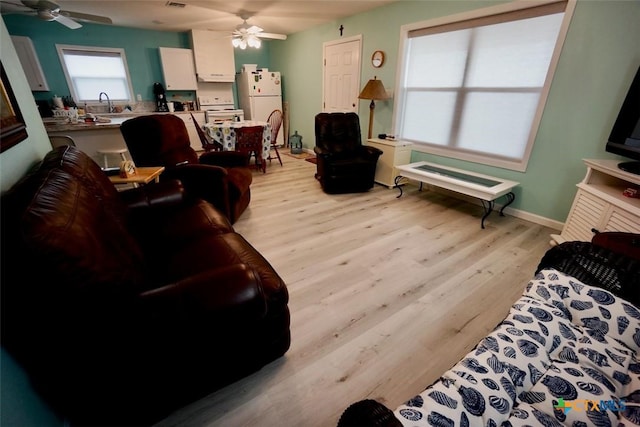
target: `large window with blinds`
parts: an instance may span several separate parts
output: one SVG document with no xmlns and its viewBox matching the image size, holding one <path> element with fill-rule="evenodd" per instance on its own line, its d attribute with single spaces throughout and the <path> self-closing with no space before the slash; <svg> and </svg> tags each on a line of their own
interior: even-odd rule
<svg viewBox="0 0 640 427">
<path fill-rule="evenodd" d="M 469 13 L 410 25 L 403 27 L 402 69 L 399 79 L 395 124 L 396 132 L 403 139 L 414 143 L 417 150 L 516 170 L 524 171 L 532 148 L 561 46 L 568 26 L 570 1 L 536 3 L 536 7 L 524 7 L 528 2 L 515 2 Z"/>
<path fill-rule="evenodd" d="M 110 48 L 64 45 L 56 45 L 58 53 L 72 96 L 76 102 L 94 103 L 98 101 L 100 92 L 105 92 L 112 101 L 133 102 L 132 89 L 124 50 L 119 48 Z"/>
</svg>

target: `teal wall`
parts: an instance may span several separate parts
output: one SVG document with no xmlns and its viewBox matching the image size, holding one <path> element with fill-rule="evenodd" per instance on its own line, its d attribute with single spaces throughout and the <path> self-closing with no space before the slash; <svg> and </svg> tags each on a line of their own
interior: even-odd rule
<svg viewBox="0 0 640 427">
<path fill-rule="evenodd" d="M 625 94 L 640 63 L 640 1 L 599 1 L 579 0 L 566 39 L 527 170 L 522 173 L 413 151 L 412 161 L 428 160 L 521 182 L 516 190 L 517 198 L 512 207 L 532 215 L 560 222 L 565 221 L 576 191 L 575 184 L 582 180 L 586 170 L 581 158 L 621 158 L 605 152 L 604 145 Z M 290 36 L 286 42 L 272 46 L 271 65 L 289 78 L 282 80 L 290 106 L 290 130 L 299 130 L 305 147 L 312 148 L 314 144 L 314 115 L 321 111 L 322 89 L 322 46 L 324 42 L 340 39 L 338 27 L 344 25 L 344 37 L 363 35 L 362 83 L 376 75 L 388 87 L 395 88 L 400 30 L 401 25 L 494 5 L 502 2 L 458 1 L 403 1 Z M 393 100 L 376 103 L 373 133 L 392 133 Z M 382 69 L 374 69 L 369 61 L 372 52 L 379 49 L 385 51 L 387 59 Z M 368 101 L 360 101 L 361 129 L 368 128 Z"/>
<path fill-rule="evenodd" d="M 581 158 L 617 158 L 604 152 L 604 144 L 623 98 L 640 61 L 640 1 L 596 1 L 579 0 L 548 100 L 534 150 L 526 173 L 519 173 L 438 157 L 440 162 L 517 180 L 522 183 L 515 206 L 534 215 L 564 221 L 575 192 L 575 184 L 581 180 L 585 171 Z M 375 74 L 390 88 L 394 85 L 400 25 L 486 6 L 494 3 L 470 0 L 432 1 L 404 1 L 290 36 L 287 41 L 274 42 L 259 51 L 236 51 L 236 66 L 251 63 L 283 72 L 284 94 L 290 105 L 291 130 L 299 130 L 307 149 L 314 146 L 313 117 L 321 110 L 322 72 L 322 43 L 340 38 L 338 26 L 345 25 L 344 38 L 362 33 L 364 58 L 361 79 L 364 83 Z M 46 100 L 55 91 L 61 96 L 66 86 L 53 44 L 62 43 L 125 47 L 134 82 L 134 90 L 148 100 L 152 99 L 150 85 L 161 78 L 156 46 L 187 47 L 188 39 L 184 33 L 169 33 L 84 24 L 83 29 L 70 31 L 54 23 L 41 22 L 29 17 L 14 15 L 0 19 L 0 57 L 15 93 L 27 126 L 28 138 L 0 155 L 0 190 L 5 191 L 51 148 L 8 34 L 31 36 L 53 91 L 42 95 Z M 61 425 L 34 395 L 19 369 L 2 352 L 2 368 L 0 425 Z M 389 131 L 392 123 L 392 102 L 377 102 L 374 133 Z M 375 49 L 383 49 L 387 56 L 386 65 L 375 71 L 367 60 Z M 368 124 L 367 101 L 360 103 L 363 128 Z M 428 159 L 435 157 L 414 152 L 413 160 Z M 140 61 L 140 69 L 133 69 L 133 61 Z"/>
<path fill-rule="evenodd" d="M 415 152 L 411 160 L 428 160 L 521 182 L 516 190 L 517 198 L 512 207 L 528 214 L 557 222 L 564 222 L 576 190 L 575 184 L 583 178 L 585 171 L 581 158 L 620 158 L 604 152 L 604 144 L 623 98 L 640 61 L 640 51 L 636 42 L 640 39 L 640 0 L 599 2 L 578 0 L 527 170 L 523 173 Z M 314 115 L 321 111 L 322 93 L 322 47 L 324 42 L 340 39 L 339 26 L 344 25 L 343 37 L 363 35 L 362 83 L 376 75 L 389 88 L 395 89 L 399 40 L 401 25 L 503 3 L 499 1 L 453 0 L 402 1 L 292 35 L 285 41 L 266 42 L 261 50 L 235 50 L 237 70 L 246 62 L 282 72 L 284 100 L 289 104 L 291 134 L 296 129 L 303 137 L 303 145 L 310 150 L 314 145 Z M 61 95 L 66 86 L 55 50 L 54 43 L 82 44 L 125 48 L 136 93 L 142 93 L 145 99 L 152 100 L 151 84 L 162 77 L 156 48 L 160 46 L 188 47 L 188 34 L 142 30 L 86 24 L 82 29 L 71 31 L 62 26 L 19 15 L 4 16 L 9 33 L 32 37 L 53 91 L 37 96 L 49 99 L 56 92 Z M 376 103 L 374 134 L 382 132 L 392 133 L 393 99 Z M 381 69 L 374 69 L 369 61 L 372 52 L 378 48 L 386 52 L 386 63 Z M 368 101 L 360 101 L 361 128 L 366 129 L 368 124 Z"/>
<path fill-rule="evenodd" d="M 141 94 L 144 101 L 154 101 L 153 82 L 163 82 L 163 77 L 158 47 L 190 48 L 189 36 L 188 32 L 178 32 L 158 31 L 85 23 L 80 29 L 70 30 L 63 26 L 52 22 L 44 22 L 32 16 L 15 14 L 2 16 L 10 34 L 30 37 L 33 43 L 50 88 L 49 92 L 33 92 L 35 100 L 50 100 L 54 95 L 65 96 L 70 94 L 55 45 L 64 44 L 104 47 L 123 48 L 127 59 L 134 94 Z M 265 42 L 261 49 L 234 50 L 237 71 L 246 63 L 257 64 L 265 69 L 269 67 L 269 42 Z M 178 95 L 183 99 L 195 99 L 195 92 L 183 91 L 167 91 L 167 98 L 171 99 L 171 95 Z"/>
<path fill-rule="evenodd" d="M 48 138 L 15 51 L 4 23 L 0 19 L 0 59 L 5 70 L 19 107 L 25 121 L 28 137 L 17 145 L 0 154 L 0 190 L 3 192 L 9 188 L 33 165 L 42 159 L 51 148 Z M 0 426 L 36 426 L 61 427 L 65 424 L 49 409 L 37 395 L 25 373 L 3 347 L 0 351 Z"/>
</svg>

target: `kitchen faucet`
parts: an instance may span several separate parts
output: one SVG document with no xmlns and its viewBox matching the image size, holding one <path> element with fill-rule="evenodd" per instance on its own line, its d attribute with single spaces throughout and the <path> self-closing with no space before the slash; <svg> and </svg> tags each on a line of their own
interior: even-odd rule
<svg viewBox="0 0 640 427">
<path fill-rule="evenodd" d="M 113 105 L 112 105 L 110 100 L 108 96 L 105 92 L 100 92 L 99 97 L 99 102 L 101 103 L 103 102 L 102 97 L 103 94 L 106 98 L 108 106 L 108 111 L 109 113 L 113 113 L 114 111 Z"/>
</svg>

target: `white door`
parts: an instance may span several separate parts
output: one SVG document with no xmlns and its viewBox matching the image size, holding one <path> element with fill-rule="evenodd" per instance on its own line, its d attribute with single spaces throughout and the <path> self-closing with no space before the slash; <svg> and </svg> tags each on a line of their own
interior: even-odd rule
<svg viewBox="0 0 640 427">
<path fill-rule="evenodd" d="M 323 70 L 323 112 L 357 112 L 358 100 L 360 89 L 361 49 L 361 35 L 350 38 L 327 42 L 323 46 L 324 63 Z"/>
</svg>

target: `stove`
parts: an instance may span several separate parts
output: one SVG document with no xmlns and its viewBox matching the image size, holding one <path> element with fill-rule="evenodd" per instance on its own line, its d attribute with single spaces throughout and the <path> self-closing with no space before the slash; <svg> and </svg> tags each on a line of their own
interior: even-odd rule
<svg viewBox="0 0 640 427">
<path fill-rule="evenodd" d="M 239 120 L 244 120 L 244 111 L 240 109 L 235 108 L 232 98 L 211 96 L 199 96 L 198 100 L 201 110 L 205 112 L 205 120 L 207 123 L 215 121 L 236 120 L 239 118 Z"/>
</svg>

